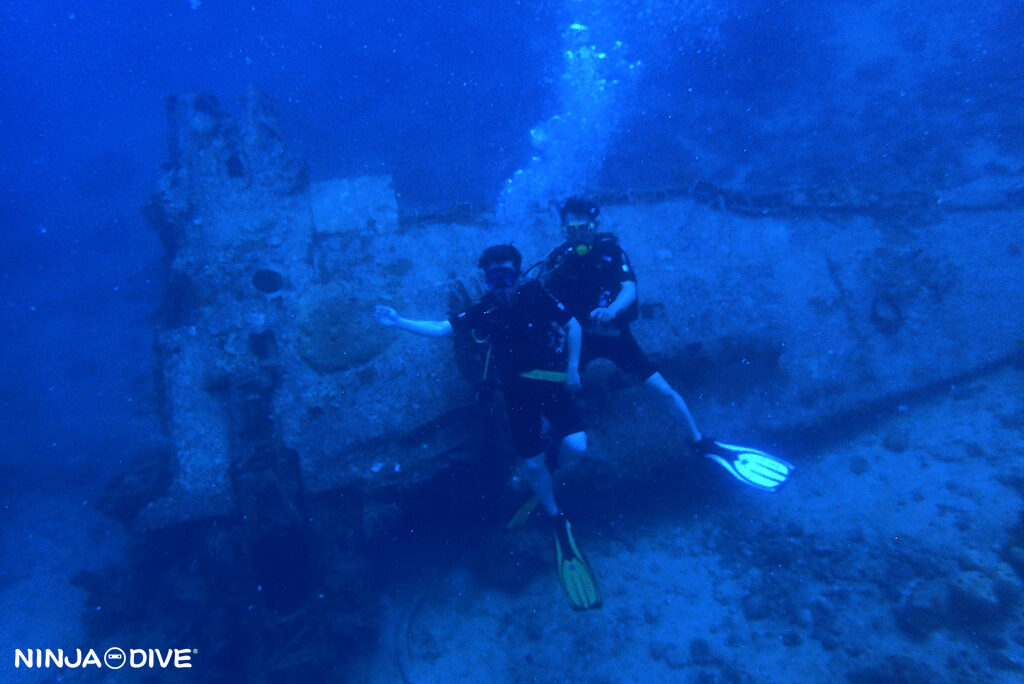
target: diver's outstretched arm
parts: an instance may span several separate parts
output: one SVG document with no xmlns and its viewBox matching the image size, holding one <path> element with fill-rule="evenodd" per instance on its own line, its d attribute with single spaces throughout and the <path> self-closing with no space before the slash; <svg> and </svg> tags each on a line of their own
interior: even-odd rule
<svg viewBox="0 0 1024 684">
<path fill-rule="evenodd" d="M 448 320 L 436 321 L 412 320 L 401 317 L 391 306 L 377 305 L 375 311 L 375 317 L 378 323 L 385 327 L 393 327 L 424 336 L 433 337 L 445 337 L 453 334 L 454 330 Z"/>
</svg>

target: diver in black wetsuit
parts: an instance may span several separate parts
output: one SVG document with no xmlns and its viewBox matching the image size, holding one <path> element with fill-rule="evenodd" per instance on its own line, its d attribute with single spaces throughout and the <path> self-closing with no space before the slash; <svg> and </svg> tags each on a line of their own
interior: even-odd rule
<svg viewBox="0 0 1024 684">
<path fill-rule="evenodd" d="M 572 607 L 577 610 L 594 609 L 602 604 L 594 576 L 573 535 L 572 526 L 555 501 L 551 475 L 544 453 L 557 445 L 578 453 L 586 451 L 586 437 L 566 387 L 578 387 L 581 334 L 580 324 L 535 280 L 520 282 L 522 256 L 512 245 L 497 245 L 486 249 L 477 264 L 484 270 L 488 291 L 480 301 L 447 320 L 437 321 L 412 320 L 400 317 L 392 307 L 377 306 L 375 316 L 381 325 L 398 328 L 422 335 L 437 337 L 472 331 L 477 338 L 486 338 L 491 346 L 490 361 L 499 375 L 514 439 L 524 466 L 524 473 L 536 497 L 523 506 L 513 519 L 525 520 L 538 500 L 552 520 L 559 580 Z"/>
<path fill-rule="evenodd" d="M 376 318 L 381 325 L 398 328 L 422 335 L 440 337 L 472 330 L 478 338 L 486 338 L 491 345 L 490 362 L 500 379 L 513 437 L 524 466 L 523 472 L 537 498 L 551 516 L 557 515 L 560 510 L 554 498 L 551 475 L 544 455 L 553 442 L 577 454 L 586 450 L 586 437 L 566 387 L 579 387 L 580 324 L 537 281 L 520 281 L 522 256 L 512 245 L 497 245 L 487 249 L 480 258 L 479 265 L 484 271 L 488 291 L 480 302 L 444 321 L 421 321 L 402 318 L 391 307 L 377 306 Z M 544 419 L 551 426 L 544 431 Z"/>
<path fill-rule="evenodd" d="M 699 444 L 702 436 L 684 400 L 669 384 L 648 358 L 632 335 L 629 324 L 637 318 L 637 282 L 628 258 L 614 234 L 597 231 L 599 207 L 591 202 L 578 198 L 568 198 L 561 206 L 559 212 L 566 241 L 550 253 L 543 263 L 539 278 L 547 290 L 564 305 L 581 324 L 583 335 L 581 357 L 581 368 L 594 358 L 606 358 L 669 400 L 690 441 Z"/>
<path fill-rule="evenodd" d="M 762 490 L 775 491 L 786 482 L 793 470 L 793 464 L 761 450 L 723 442 L 701 434 L 685 402 L 649 360 L 631 333 L 629 323 L 637 318 L 637 284 L 628 257 L 613 234 L 597 232 L 598 207 L 590 201 L 570 197 L 560 207 L 560 216 L 567 240 L 549 254 L 543 264 L 539 279 L 582 325 L 581 367 L 594 358 L 607 358 L 668 400 L 692 445 L 693 453 L 711 458 L 740 482 Z"/>
</svg>

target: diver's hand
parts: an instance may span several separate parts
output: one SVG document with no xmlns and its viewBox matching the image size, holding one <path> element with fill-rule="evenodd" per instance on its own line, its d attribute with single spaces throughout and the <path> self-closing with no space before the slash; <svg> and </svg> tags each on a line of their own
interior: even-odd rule
<svg viewBox="0 0 1024 684">
<path fill-rule="evenodd" d="M 601 307 L 594 310 L 590 313 L 590 318 L 599 323 L 606 323 L 610 322 L 618 315 L 608 307 Z"/>
<path fill-rule="evenodd" d="M 571 391 L 575 391 L 580 389 L 582 385 L 581 378 L 578 367 L 568 367 L 567 372 L 566 386 Z"/>
<path fill-rule="evenodd" d="M 378 324 L 385 327 L 393 327 L 397 325 L 400 317 L 392 307 L 381 305 L 377 305 L 375 309 L 374 315 Z"/>
</svg>

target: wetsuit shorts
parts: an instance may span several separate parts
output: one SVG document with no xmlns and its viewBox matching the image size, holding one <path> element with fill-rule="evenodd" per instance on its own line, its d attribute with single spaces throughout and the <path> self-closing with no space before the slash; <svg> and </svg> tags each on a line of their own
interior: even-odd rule
<svg viewBox="0 0 1024 684">
<path fill-rule="evenodd" d="M 558 445 L 564 437 L 584 429 L 564 383 L 514 377 L 503 379 L 505 401 L 511 428 L 512 437 L 521 458 L 532 458 Z"/>
<path fill-rule="evenodd" d="M 606 358 L 615 363 L 621 370 L 638 378 L 643 382 L 650 378 L 657 370 L 654 364 L 650 361 L 633 336 L 628 326 L 623 326 L 619 335 L 603 335 L 584 331 L 582 343 L 580 365 L 582 369 L 590 361 L 596 358 Z"/>
</svg>

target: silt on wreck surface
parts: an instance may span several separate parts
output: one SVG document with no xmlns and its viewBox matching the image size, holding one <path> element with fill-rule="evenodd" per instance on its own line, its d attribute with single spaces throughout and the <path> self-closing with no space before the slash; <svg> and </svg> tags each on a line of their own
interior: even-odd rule
<svg viewBox="0 0 1024 684">
<path fill-rule="evenodd" d="M 457 430 L 428 430 L 460 418 L 473 400 L 473 381 L 461 374 L 450 345 L 393 333 L 375 326 L 371 307 L 382 301 L 413 317 L 438 318 L 448 315 L 453 288 L 480 294 L 473 264 L 490 243 L 514 242 L 532 264 L 560 240 L 556 217 L 540 212 L 530 232 L 495 225 L 486 218 L 453 222 L 402 214 L 388 177 L 364 177 L 307 183 L 303 166 L 288 156 L 264 97 L 253 92 L 238 123 L 199 94 L 170 100 L 172 158 L 149 211 L 168 248 L 169 309 L 159 336 L 167 422 L 177 457 L 171 489 L 140 513 L 141 525 L 158 526 L 230 511 L 233 495 L 229 473 L 248 447 L 239 417 L 258 395 L 267 409 L 259 418 L 281 447 L 295 452 L 306 491 L 349 489 L 373 491 L 415 487 L 468 453 L 463 445 L 485 435 L 474 422 L 460 422 Z M 831 198 L 816 214 L 795 200 L 789 216 L 774 207 L 757 217 L 727 207 L 741 205 L 733 194 L 707 198 L 708 188 L 696 185 L 691 195 L 644 203 L 605 202 L 601 228 L 618 234 L 639 275 L 641 313 L 635 335 L 692 404 L 699 423 L 710 434 L 791 444 L 793 436 L 865 412 L 890 410 L 899 399 L 1000 363 L 1019 353 L 1019 320 L 1007 320 L 1008 298 L 1024 296 L 1001 287 L 1017 265 L 997 226 L 966 241 L 960 213 L 931 214 L 927 222 L 908 228 L 900 213 L 886 216 L 870 206 L 840 205 Z M 655 454 L 641 463 L 624 458 L 615 470 L 630 479 L 630 469 L 677 456 L 686 447 L 673 436 L 650 439 L 627 410 L 602 413 L 602 431 L 628 433 L 632 450 Z"/>
</svg>

